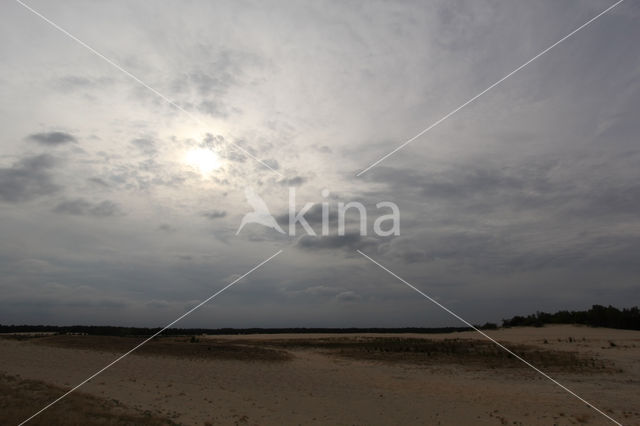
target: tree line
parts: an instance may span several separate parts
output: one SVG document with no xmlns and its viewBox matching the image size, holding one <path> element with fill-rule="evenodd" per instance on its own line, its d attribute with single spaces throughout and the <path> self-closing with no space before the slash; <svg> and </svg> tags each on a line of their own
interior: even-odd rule
<svg viewBox="0 0 640 426">
<path fill-rule="evenodd" d="M 539 327 L 548 324 L 580 324 L 595 327 L 604 327 L 622 329 L 640 330 L 640 311 L 638 307 L 624 308 L 621 310 L 610 305 L 607 307 L 600 305 L 593 305 L 589 310 L 583 311 L 569 311 L 565 310 L 554 313 L 537 312 L 527 316 L 515 316 L 512 318 L 503 320 L 503 327 L 526 326 L 535 326 Z"/>
<path fill-rule="evenodd" d="M 593 305 L 591 309 L 584 311 L 569 311 L 565 310 L 554 313 L 537 312 L 527 316 L 515 316 L 510 319 L 502 319 L 502 327 L 529 326 L 541 327 L 546 324 L 579 324 L 596 327 L 604 327 L 622 329 L 640 330 L 640 311 L 638 307 L 618 309 L 612 306 Z M 382 328 L 378 327 L 366 328 L 357 328 L 350 328 L 201 328 L 170 328 L 163 331 L 161 335 L 172 336 L 199 335 L 203 334 L 216 335 L 306 333 L 335 333 L 339 334 L 352 333 L 418 333 L 431 334 L 459 332 L 473 330 L 469 327 L 440 327 L 436 328 L 418 327 Z M 0 325 L 0 333 L 38 333 L 81 334 L 115 336 L 150 336 L 159 332 L 161 328 L 74 325 L 70 326 L 35 325 Z M 499 328 L 495 323 L 474 326 L 485 330 Z"/>
<path fill-rule="evenodd" d="M 468 327 L 444 327 L 436 328 L 414 327 L 404 327 L 402 328 L 241 328 L 220 328 L 216 329 L 204 328 L 170 328 L 163 331 L 161 335 L 169 336 L 202 335 L 200 334 L 219 335 L 267 334 L 300 333 L 335 333 L 339 334 L 354 333 L 448 333 L 472 330 Z M 111 336 L 148 336 L 156 334 L 162 328 L 123 327 L 113 326 L 86 326 L 82 325 L 64 326 L 38 325 L 0 325 L 0 333 L 44 333 L 100 335 Z"/>
</svg>

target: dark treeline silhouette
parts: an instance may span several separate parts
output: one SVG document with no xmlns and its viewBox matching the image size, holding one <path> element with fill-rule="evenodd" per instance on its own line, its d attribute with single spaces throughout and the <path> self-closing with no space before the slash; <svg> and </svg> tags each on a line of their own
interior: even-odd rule
<svg viewBox="0 0 640 426">
<path fill-rule="evenodd" d="M 228 328 L 215 329 L 199 328 L 184 329 L 178 328 L 171 328 L 163 331 L 161 335 L 176 336 L 208 334 L 213 335 L 261 334 L 306 333 L 337 333 L 341 334 L 350 333 L 446 333 L 472 330 L 468 327 L 447 327 L 437 328 L 405 327 L 403 328 L 246 328 L 242 329 Z M 115 326 L 84 326 L 80 325 L 68 326 L 26 325 L 0 325 L 0 333 L 45 333 L 101 335 L 116 336 L 151 336 L 162 329 L 160 328 L 119 327 Z M 486 324 L 490 328 L 496 328 L 495 324 Z"/>
<path fill-rule="evenodd" d="M 638 307 L 626 308 L 621 310 L 611 306 L 592 305 L 592 308 L 586 311 L 559 311 L 553 314 L 542 312 L 538 312 L 525 317 L 521 316 L 516 316 L 510 319 L 503 320 L 503 327 L 524 326 L 542 326 L 545 324 L 579 324 L 597 327 L 604 327 L 622 329 L 640 330 L 640 311 Z"/>
<path fill-rule="evenodd" d="M 502 327 L 529 326 L 539 327 L 547 324 L 578 324 L 596 327 L 604 327 L 622 329 L 640 330 L 640 309 L 636 307 L 620 309 L 610 306 L 593 305 L 591 309 L 584 311 L 559 311 L 555 313 L 538 312 L 527 316 L 515 316 L 510 319 L 503 319 Z M 161 335 L 174 336 L 197 335 L 203 334 L 218 335 L 276 334 L 293 333 L 304 333 L 308 334 L 331 333 L 343 334 L 350 333 L 416 333 L 431 334 L 470 331 L 471 327 L 441 327 L 437 328 L 415 327 L 381 328 L 382 327 L 362 328 L 350 328 L 221 328 L 217 329 L 201 328 L 171 328 L 163 331 Z M 161 328 L 121 327 L 113 326 L 86 326 L 82 325 L 66 326 L 34 325 L 0 325 L 0 333 L 42 333 L 81 334 L 115 336 L 150 336 L 158 332 Z M 477 325 L 478 329 L 497 329 L 497 324 L 487 323 L 481 326 Z"/>
</svg>

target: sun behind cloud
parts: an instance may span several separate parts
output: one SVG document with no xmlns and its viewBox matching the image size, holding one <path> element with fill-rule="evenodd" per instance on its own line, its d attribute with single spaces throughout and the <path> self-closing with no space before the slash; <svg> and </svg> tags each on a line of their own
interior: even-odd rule
<svg viewBox="0 0 640 426">
<path fill-rule="evenodd" d="M 207 148 L 194 148 L 186 152 L 184 158 L 185 163 L 190 166 L 197 169 L 201 174 L 206 174 L 218 169 L 222 166 L 222 161 L 217 153 Z"/>
</svg>

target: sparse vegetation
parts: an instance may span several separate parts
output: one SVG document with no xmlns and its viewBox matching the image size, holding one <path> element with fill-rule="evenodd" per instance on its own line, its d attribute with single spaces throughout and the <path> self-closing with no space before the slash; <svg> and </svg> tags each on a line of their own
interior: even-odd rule
<svg viewBox="0 0 640 426">
<path fill-rule="evenodd" d="M 336 338 L 284 339 L 270 340 L 262 344 L 284 349 L 319 349 L 330 355 L 349 358 L 388 362 L 399 362 L 426 365 L 444 363 L 488 366 L 492 368 L 527 368 L 512 355 L 501 349 L 491 342 L 473 339 L 445 339 L 441 340 L 420 338 L 394 337 L 334 337 Z M 563 369 L 561 371 L 600 372 L 609 368 L 603 361 L 581 355 L 576 352 L 543 349 L 527 345 L 509 345 L 514 352 L 538 366 L 550 369 Z M 246 340 L 245 344 L 255 344 L 255 341 Z"/>
<path fill-rule="evenodd" d="M 280 362 L 294 359 L 293 350 L 316 350 L 331 356 L 374 361 L 397 362 L 426 365 L 443 363 L 487 366 L 491 368 L 504 368 L 523 367 L 523 363 L 491 342 L 474 339 L 437 339 L 398 337 L 368 337 L 294 338 L 261 340 L 249 339 L 198 338 L 193 337 L 165 337 L 150 341 L 136 352 L 140 355 L 153 356 L 167 356 L 202 359 L 222 359 L 267 362 Z M 600 360 L 586 357 L 575 352 L 552 350 L 526 345 L 509 345 L 512 350 L 534 364 L 548 369 L 560 368 L 564 371 L 602 371 L 610 368 Z M 43 337 L 31 340 L 33 343 L 65 348 L 86 349 L 109 352 L 125 352 L 140 342 L 139 338 L 96 336 L 64 336 Z"/>
<path fill-rule="evenodd" d="M 209 339 L 198 339 L 193 336 L 191 338 L 185 337 L 159 337 L 148 342 L 134 353 L 141 355 L 168 356 L 205 359 L 231 359 L 249 361 L 286 361 L 292 357 L 288 352 L 275 348 L 264 347 L 226 341 L 222 342 Z M 78 336 L 56 335 L 31 340 L 35 343 L 58 347 L 78 349 L 86 349 L 109 352 L 125 352 L 140 343 L 141 338 L 109 336 Z"/>
<path fill-rule="evenodd" d="M 65 398 L 64 402 L 53 406 L 45 412 L 32 420 L 29 425 L 58 426 L 90 426 L 94 425 L 109 426 L 113 425 L 124 426 L 134 425 L 147 426 L 169 426 L 177 424 L 169 420 L 158 417 L 148 412 L 142 412 L 125 406 L 118 401 L 102 399 L 79 392 L 75 392 Z M 39 381 L 22 379 L 18 377 L 0 373 L 0 420 L 2 424 L 18 424 L 64 393 L 64 389 Z"/>
</svg>

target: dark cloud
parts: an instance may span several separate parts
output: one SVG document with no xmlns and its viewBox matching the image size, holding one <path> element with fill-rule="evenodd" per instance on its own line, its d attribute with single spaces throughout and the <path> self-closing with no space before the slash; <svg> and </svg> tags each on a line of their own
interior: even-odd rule
<svg viewBox="0 0 640 426">
<path fill-rule="evenodd" d="M 58 191 L 62 188 L 53 182 L 50 171 L 56 164 L 56 159 L 50 155 L 44 154 L 25 158 L 9 168 L 0 168 L 0 198 L 7 202 L 19 202 L 31 200 L 40 196 L 49 195 Z"/>
<path fill-rule="evenodd" d="M 177 229 L 171 225 L 166 223 L 165 223 L 158 225 L 158 230 L 168 233 L 172 233 L 176 231 Z"/>
<path fill-rule="evenodd" d="M 575 197 L 571 200 L 571 206 L 567 208 L 567 214 L 576 215 L 582 218 L 589 218 L 621 215 L 637 217 L 640 213 L 640 184 L 633 182 L 624 182 L 614 185 L 610 184 L 602 184 L 595 186 L 591 186 L 587 191 Z"/>
<path fill-rule="evenodd" d="M 488 165 L 484 167 L 463 165 L 438 172 L 420 172 L 412 170 L 389 167 L 379 167 L 379 171 L 374 169 L 367 179 L 374 182 L 387 184 L 394 192 L 406 193 L 417 190 L 419 194 L 426 198 L 455 199 L 468 199 L 474 197 L 482 198 L 487 196 L 506 195 L 520 192 L 537 193 L 553 189 L 548 174 L 553 166 L 549 164 L 537 164 L 508 168 L 495 168 Z"/>
<path fill-rule="evenodd" d="M 211 210 L 202 213 L 202 216 L 212 220 L 222 218 L 226 216 L 228 212 L 221 210 Z"/>
<path fill-rule="evenodd" d="M 422 173 L 416 171 L 382 167 L 374 172 L 369 180 L 387 184 L 388 189 L 373 193 L 378 196 L 398 195 L 412 196 L 412 200 L 456 210 L 447 212 L 447 219 L 451 220 L 474 214 L 496 214 L 501 211 L 513 214 L 525 212 L 550 215 L 556 218 L 602 220 L 607 217 L 632 216 L 640 213 L 640 187 L 634 174 L 627 176 L 618 176 L 594 167 L 587 169 L 573 165 L 575 161 L 568 157 L 557 160 L 540 160 L 505 168 L 463 166 L 436 173 Z M 633 159 L 638 157 L 630 154 Z"/>
<path fill-rule="evenodd" d="M 56 146 L 63 145 L 68 143 L 77 142 L 77 139 L 72 135 L 68 133 L 62 132 L 48 132 L 44 133 L 38 133 L 32 134 L 27 137 L 28 140 L 38 143 L 42 145 L 51 146 Z"/>
<path fill-rule="evenodd" d="M 65 200 L 58 204 L 53 210 L 56 213 L 83 216 L 105 217 L 116 216 L 122 214 L 120 207 L 112 201 L 106 200 L 99 203 L 92 203 L 82 198 L 71 200 Z"/>
<path fill-rule="evenodd" d="M 304 218 L 313 230 L 318 234 L 322 234 L 322 227 L 324 219 L 323 214 L 323 203 L 316 203 L 304 214 Z M 359 229 L 361 222 L 360 214 L 356 209 L 350 208 L 344 213 L 345 221 L 345 230 L 347 234 L 353 229 Z M 332 201 L 327 203 L 326 209 L 328 213 L 327 224 L 330 230 L 337 230 L 339 224 L 338 203 Z M 287 212 L 275 216 L 276 221 L 283 227 L 289 227 L 289 213 Z M 367 229 L 371 229 L 372 222 L 376 217 L 376 210 L 368 208 L 366 220 L 362 220 L 367 224 Z M 362 199 L 357 200 L 361 202 L 366 206 L 373 204 Z M 302 229 L 299 221 L 296 225 L 298 228 Z"/>
<path fill-rule="evenodd" d="M 377 241 L 375 239 L 361 235 L 357 233 L 347 233 L 343 236 L 336 235 L 326 236 L 304 236 L 299 239 L 296 245 L 301 248 L 307 250 L 345 249 L 352 251 L 374 247 L 378 245 Z"/>
<path fill-rule="evenodd" d="M 382 250 L 386 256 L 400 260 L 407 264 L 416 263 L 424 263 L 438 261 L 446 261 L 483 268 L 493 265 L 497 266 L 504 263 L 508 258 L 527 251 L 522 247 L 514 247 L 514 241 L 501 236 L 489 233 L 453 231 L 449 232 L 423 232 L 418 235 L 406 237 L 400 237 L 383 246 Z M 528 254 L 533 254 L 530 250 Z"/>
<path fill-rule="evenodd" d="M 101 178 L 95 177 L 91 177 L 93 178 L 89 178 L 88 181 L 94 184 L 96 184 L 103 187 L 109 187 L 109 184 Z"/>
<path fill-rule="evenodd" d="M 278 181 L 279 184 L 285 186 L 300 186 L 305 183 L 307 179 L 301 176 L 294 176 L 296 177 L 281 179 L 283 180 Z"/>
<path fill-rule="evenodd" d="M 172 89 L 176 92 L 176 96 L 184 99 L 179 103 L 189 110 L 197 110 L 212 117 L 227 118 L 232 112 L 237 113 L 241 110 L 226 103 L 225 99 L 230 89 L 238 84 L 243 76 L 243 71 L 246 66 L 256 61 L 255 57 L 249 57 L 244 53 L 226 50 L 212 55 L 208 51 L 206 55 L 209 59 L 203 68 L 193 69 L 182 74 L 178 79 L 174 80 Z"/>
<path fill-rule="evenodd" d="M 323 207 L 322 203 L 314 203 L 304 215 L 304 218 L 314 230 L 318 231 L 321 227 L 323 220 Z M 328 225 L 332 228 L 338 225 L 338 208 L 336 203 L 328 203 L 327 207 L 328 213 Z M 289 225 L 289 211 L 275 216 L 276 221 L 281 225 Z M 352 208 L 345 213 L 345 223 L 349 224 L 352 220 L 359 219 L 359 218 Z"/>
<path fill-rule="evenodd" d="M 316 203 L 305 213 L 304 218 L 314 229 L 321 225 L 323 219 L 322 212 L 323 207 L 321 203 Z M 276 221 L 282 226 L 288 226 L 289 222 L 289 211 L 275 216 Z M 337 214 L 331 214 L 331 212 L 335 212 L 334 206 L 330 206 L 330 210 L 329 219 L 330 223 L 337 223 Z"/>
</svg>

